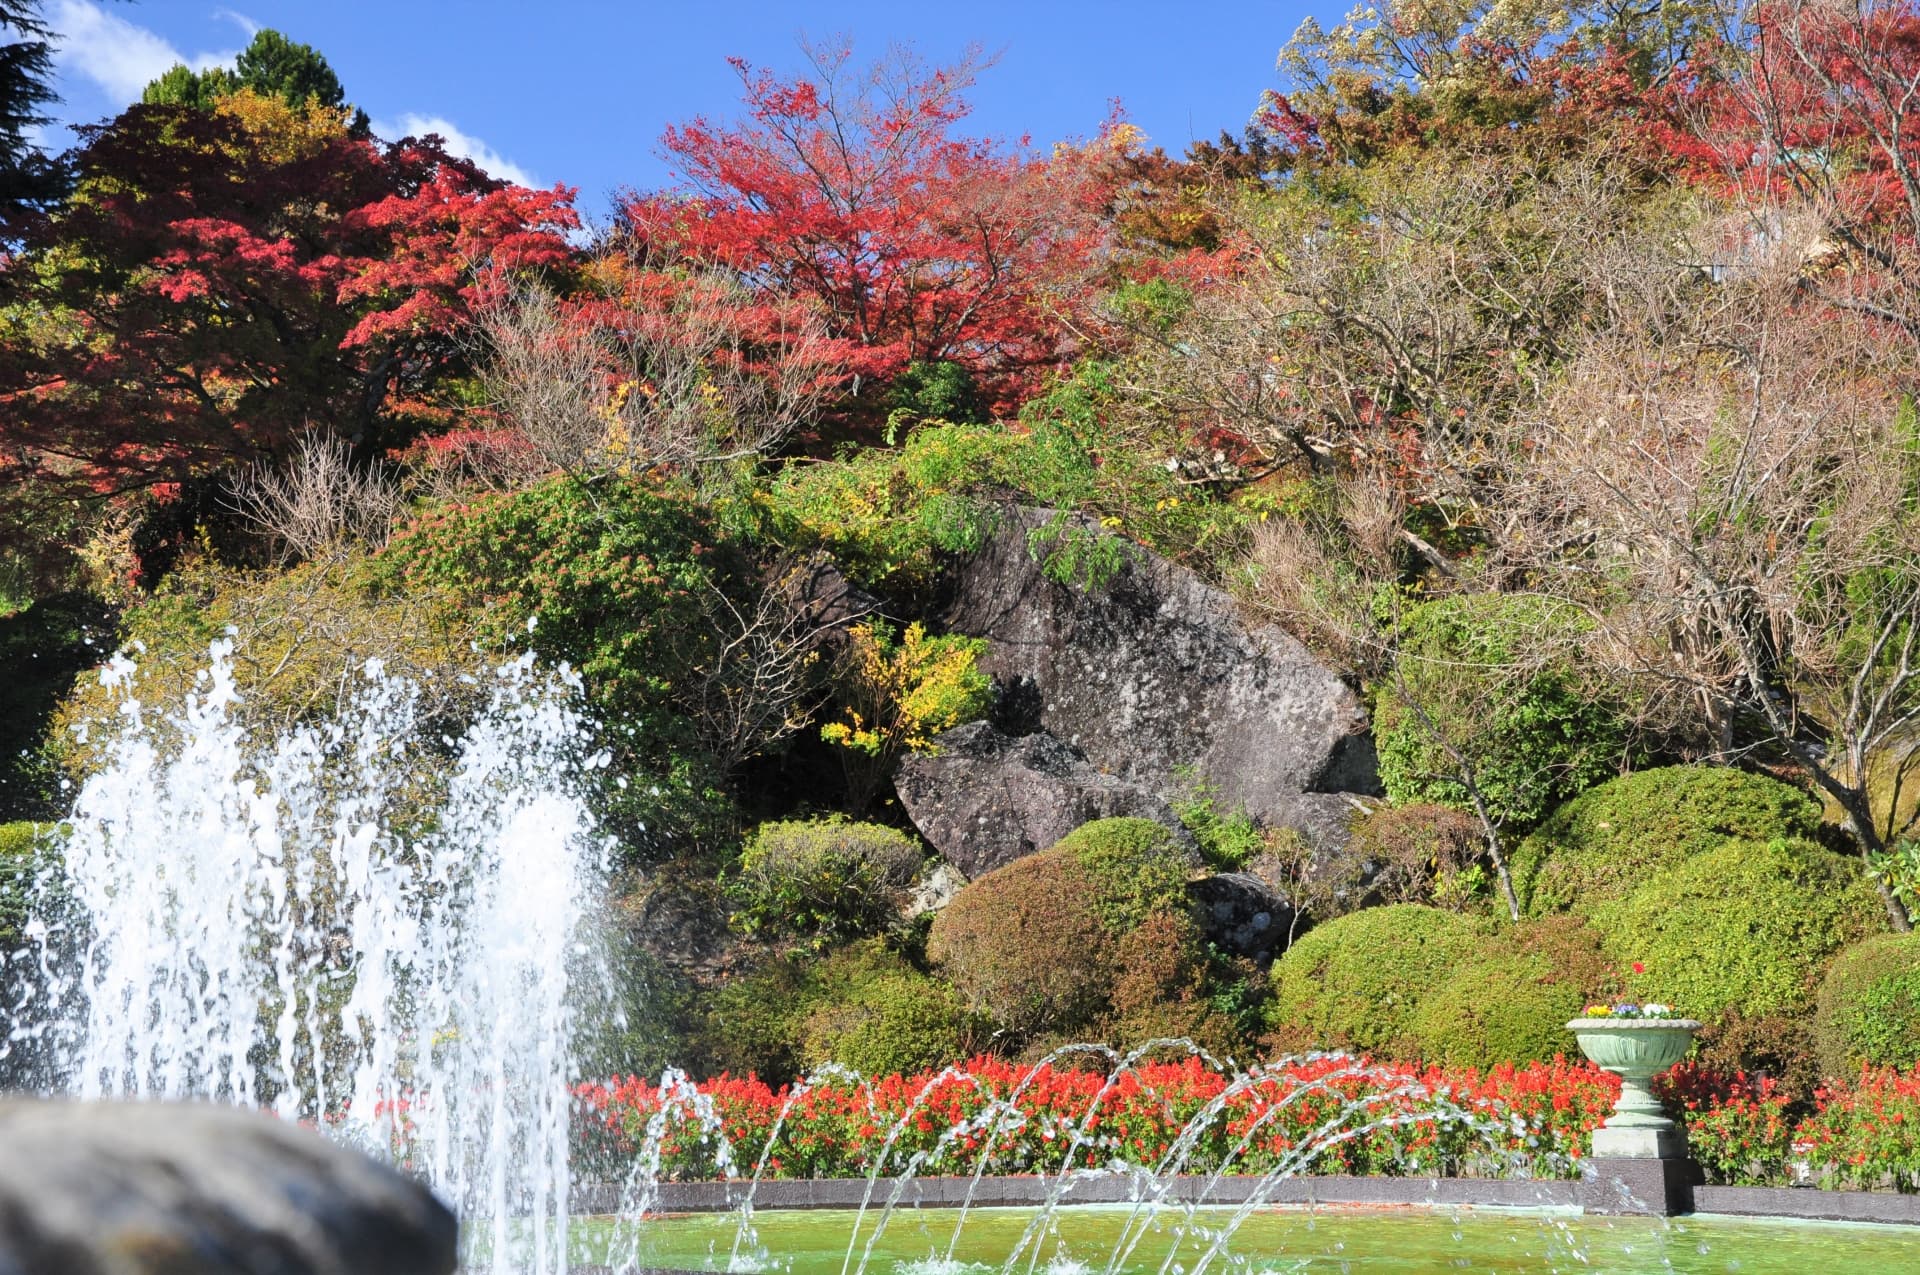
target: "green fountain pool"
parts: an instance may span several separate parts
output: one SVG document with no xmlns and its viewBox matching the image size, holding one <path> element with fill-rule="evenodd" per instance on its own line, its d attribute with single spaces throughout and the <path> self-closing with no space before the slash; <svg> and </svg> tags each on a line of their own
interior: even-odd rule
<svg viewBox="0 0 1920 1275">
<path fill-rule="evenodd" d="M 1275 1209 L 1248 1217 L 1208 1270 L 1333 1275 L 1424 1275 L 1467 1271 L 1522 1275 L 1580 1271 L 1588 1275 L 1722 1275 L 1920 1275 L 1920 1228 L 1692 1217 L 1668 1221 L 1493 1210 L 1394 1211 Z M 969 1214 L 949 1266 L 944 1262 L 957 1214 L 946 1209 L 897 1213 L 874 1247 L 865 1269 L 871 1275 L 967 1275 L 999 1269 L 1033 1220 L 1028 1209 L 980 1209 Z M 753 1258 L 735 1269 L 807 1275 L 840 1275 L 856 1218 L 843 1210 L 757 1214 Z M 1063 1209 L 1052 1221 L 1032 1270 L 1057 1275 L 1101 1275 L 1130 1214 L 1125 1206 Z M 738 1223 L 733 1215 L 660 1218 L 646 1223 L 638 1259 L 649 1267 L 726 1271 Z M 1168 1214 L 1117 1269 L 1130 1275 L 1192 1271 L 1208 1240 L 1178 1233 L 1179 1220 Z M 614 1228 L 610 1222 L 584 1220 L 573 1233 L 578 1262 L 606 1263 Z M 875 1220 L 871 1213 L 862 1225 L 849 1271 L 857 1269 Z M 1228 1210 L 1202 1210 L 1196 1219 L 1202 1227 L 1219 1228 L 1229 1216 Z"/>
</svg>

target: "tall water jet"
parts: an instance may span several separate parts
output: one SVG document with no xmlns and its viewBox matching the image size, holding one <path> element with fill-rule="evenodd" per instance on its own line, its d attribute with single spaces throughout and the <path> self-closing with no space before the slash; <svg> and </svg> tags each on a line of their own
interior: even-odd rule
<svg viewBox="0 0 1920 1275">
<path fill-rule="evenodd" d="M 217 643 L 194 691 L 179 708 L 152 713 L 139 700 L 135 666 L 121 657 L 102 674 L 120 695 L 120 715 L 67 820 L 58 879 L 44 882 L 33 926 L 37 967 L 0 1050 L 37 1049 L 48 1089 L 80 1096 L 195 1097 L 255 1105 L 316 1124 L 419 1172 L 469 1223 L 469 1254 L 498 1272 L 564 1272 L 569 1188 L 567 1157 L 576 1007 L 602 998 L 606 972 L 588 931 L 606 867 L 606 845 L 595 834 L 579 779 L 605 760 L 590 753 L 575 678 L 538 671 L 528 657 L 496 670 L 459 733 L 437 720 L 419 686 L 367 665 L 320 720 L 265 733 L 250 726 L 234 679 L 231 644 Z"/>
</svg>

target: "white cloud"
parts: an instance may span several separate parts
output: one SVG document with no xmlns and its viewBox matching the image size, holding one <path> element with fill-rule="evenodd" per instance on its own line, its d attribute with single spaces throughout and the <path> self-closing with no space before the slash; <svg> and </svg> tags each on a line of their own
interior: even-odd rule
<svg viewBox="0 0 1920 1275">
<path fill-rule="evenodd" d="M 230 8 L 217 8 L 212 12 L 213 17 L 227 20 L 240 28 L 244 33 L 250 39 L 261 30 L 260 24 L 244 14 Z"/>
<path fill-rule="evenodd" d="M 448 152 L 472 160 L 490 175 L 523 186 L 532 187 L 538 184 L 529 172 L 497 152 L 485 142 L 464 132 L 444 117 L 405 113 L 395 121 L 373 120 L 373 131 L 380 136 L 390 138 L 436 134 L 442 139 Z"/>
<path fill-rule="evenodd" d="M 117 106 L 135 102 L 149 82 L 180 62 L 199 70 L 232 62 L 238 51 L 215 52 L 184 55 L 162 36 L 84 0 L 56 0 L 48 21 L 59 35 L 54 54 L 59 75 L 79 75 L 94 82 Z"/>
</svg>

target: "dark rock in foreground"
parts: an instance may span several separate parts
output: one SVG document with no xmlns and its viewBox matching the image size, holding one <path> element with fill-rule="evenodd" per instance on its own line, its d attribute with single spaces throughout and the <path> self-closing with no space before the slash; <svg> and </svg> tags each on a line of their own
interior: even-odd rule
<svg viewBox="0 0 1920 1275">
<path fill-rule="evenodd" d="M 1098 770 L 1164 798 L 1185 790 L 1184 767 L 1216 785 L 1222 808 L 1240 807 L 1260 822 L 1345 841 L 1344 826 L 1325 817 L 1338 803 L 1300 801 L 1302 794 L 1376 793 L 1379 779 L 1366 714 L 1357 695 L 1295 639 L 1275 625 L 1246 625 L 1231 598 L 1192 572 L 1143 549 L 1131 548 L 1128 563 L 1104 587 L 1084 588 L 1050 581 L 1029 544 L 1029 534 L 1052 518 L 1045 510 L 1012 510 L 981 551 L 958 565 L 954 599 L 942 619 L 948 629 L 989 639 L 983 666 L 1003 689 L 1004 716 L 1022 717 L 1014 731 L 1043 730 L 1083 751 Z M 1077 534 L 1095 534 L 1092 525 L 1076 521 Z"/>
<path fill-rule="evenodd" d="M 975 722 L 939 735 L 937 753 L 908 755 L 896 773 L 896 791 L 916 827 L 947 860 L 971 878 L 1048 847 L 1085 822 L 1110 817 L 1137 817 L 1157 821 L 1172 829 L 1184 845 L 1192 841 L 1165 800 L 1134 783 L 1097 770 L 1079 750 L 1044 732 L 1012 738 L 986 722 Z"/>
<path fill-rule="evenodd" d="M 41 1102 L 18 1100 L 0 1103 L 0 1275 L 446 1275 L 456 1267 L 457 1229 L 453 1215 L 420 1184 L 386 1166 L 295 1125 L 253 1111 L 202 1104 Z"/>
</svg>

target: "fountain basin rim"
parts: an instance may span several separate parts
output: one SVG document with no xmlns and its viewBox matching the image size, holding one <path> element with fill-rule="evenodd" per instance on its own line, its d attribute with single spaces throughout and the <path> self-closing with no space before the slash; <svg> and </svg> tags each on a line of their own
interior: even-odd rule
<svg viewBox="0 0 1920 1275">
<path fill-rule="evenodd" d="M 1566 1029 L 1574 1031 L 1593 1030 L 1665 1030 L 1684 1029 L 1690 1031 L 1698 1031 L 1706 1025 L 1699 1020 L 1685 1019 L 1601 1018 L 1577 1018 L 1565 1024 Z"/>
</svg>

